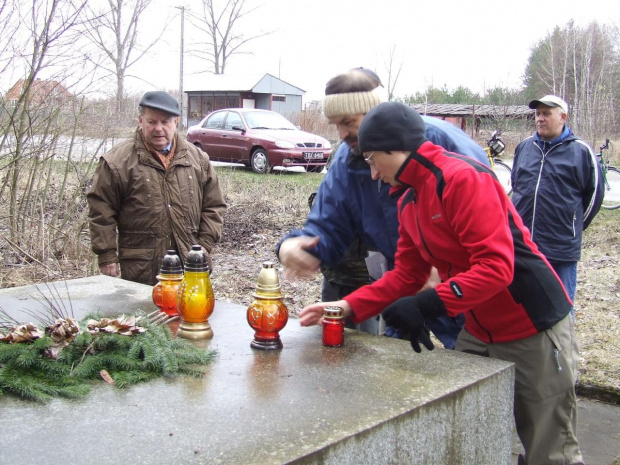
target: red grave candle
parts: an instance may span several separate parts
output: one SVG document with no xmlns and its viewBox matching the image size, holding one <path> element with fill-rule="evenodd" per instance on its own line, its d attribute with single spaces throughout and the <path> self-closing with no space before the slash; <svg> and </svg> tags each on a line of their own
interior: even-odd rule
<svg viewBox="0 0 620 465">
<path fill-rule="evenodd" d="M 326 307 L 324 310 L 322 325 L 323 325 L 322 341 L 324 346 L 333 347 L 340 347 L 344 345 L 344 326 L 345 322 L 342 307 Z"/>
</svg>

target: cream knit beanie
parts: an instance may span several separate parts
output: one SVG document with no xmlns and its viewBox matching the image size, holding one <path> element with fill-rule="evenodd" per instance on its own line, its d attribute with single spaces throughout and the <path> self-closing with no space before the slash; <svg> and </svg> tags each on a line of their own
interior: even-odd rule
<svg viewBox="0 0 620 465">
<path fill-rule="evenodd" d="M 323 109 L 324 115 L 328 118 L 340 116 L 344 116 L 362 114 L 366 114 L 374 107 L 385 101 L 381 93 L 376 89 L 371 91 L 343 93 L 326 95 L 323 102 Z"/>
</svg>

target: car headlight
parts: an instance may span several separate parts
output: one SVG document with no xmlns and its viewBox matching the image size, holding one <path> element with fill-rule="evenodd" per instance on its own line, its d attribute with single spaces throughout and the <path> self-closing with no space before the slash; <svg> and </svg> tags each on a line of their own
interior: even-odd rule
<svg viewBox="0 0 620 465">
<path fill-rule="evenodd" d="M 287 149 L 292 149 L 296 147 L 294 143 L 288 141 L 282 140 L 276 140 L 275 143 L 276 146 L 280 148 Z"/>
<path fill-rule="evenodd" d="M 323 142 L 323 147 L 326 149 L 331 149 L 331 143 L 329 141 L 325 140 L 324 144 Z"/>
</svg>

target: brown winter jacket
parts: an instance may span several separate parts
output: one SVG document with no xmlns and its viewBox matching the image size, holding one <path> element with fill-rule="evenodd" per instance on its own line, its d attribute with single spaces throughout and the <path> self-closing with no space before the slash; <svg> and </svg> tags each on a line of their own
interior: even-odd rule
<svg viewBox="0 0 620 465">
<path fill-rule="evenodd" d="M 166 250 L 175 244 L 183 262 L 193 244 L 200 244 L 210 253 L 213 246 L 221 237 L 223 218 L 226 208 L 216 174 L 206 154 L 176 134 L 175 139 L 175 156 L 167 171 L 145 147 L 137 129 L 133 139 L 123 142 L 101 157 L 94 177 L 93 184 L 87 195 L 89 207 L 89 220 L 92 250 L 98 256 L 99 266 L 114 263 L 121 263 L 121 278 L 150 285 L 155 284 Z"/>
</svg>

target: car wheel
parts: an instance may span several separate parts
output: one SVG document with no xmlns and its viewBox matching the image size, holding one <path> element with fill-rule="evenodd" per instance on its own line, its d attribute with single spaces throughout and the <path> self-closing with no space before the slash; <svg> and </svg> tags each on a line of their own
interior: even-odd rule
<svg viewBox="0 0 620 465">
<path fill-rule="evenodd" d="M 251 159 L 251 167 L 254 172 L 260 174 L 268 174 L 271 170 L 271 166 L 269 165 L 269 161 L 268 156 L 265 150 L 261 148 L 254 150 Z"/>
<path fill-rule="evenodd" d="M 306 166 L 306 171 L 312 173 L 320 173 L 323 171 L 324 167 L 324 166 L 320 165 L 322 166 Z"/>
</svg>

